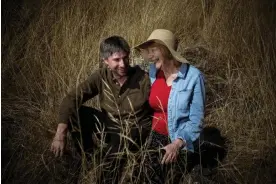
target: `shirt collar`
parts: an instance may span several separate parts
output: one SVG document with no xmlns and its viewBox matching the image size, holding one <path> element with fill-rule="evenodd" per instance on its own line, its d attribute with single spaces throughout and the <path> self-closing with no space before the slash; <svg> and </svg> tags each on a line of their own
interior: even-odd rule
<svg viewBox="0 0 276 184">
<path fill-rule="evenodd" d="M 186 79 L 185 78 L 187 74 L 186 75 L 188 68 L 188 64 L 186 63 L 182 63 L 182 64 L 178 73 L 177 72 L 177 77 L 180 78 Z M 150 67 L 150 71 L 152 71 L 150 74 L 151 77 L 155 78 L 158 71 L 157 70 L 155 66 L 155 64 L 151 64 Z"/>
<path fill-rule="evenodd" d="M 129 66 L 127 73 L 128 78 L 127 81 L 131 76 L 132 78 L 132 76 L 135 72 L 135 71 L 134 67 Z M 118 81 L 117 80 L 113 75 L 111 71 L 108 69 L 109 74 L 111 77 L 112 82 L 113 82 L 118 85 L 119 85 Z"/>
<path fill-rule="evenodd" d="M 183 63 L 180 68 L 179 73 L 178 71 L 177 77 L 181 78 L 185 78 L 186 76 L 187 71 L 188 67 L 188 64 L 184 63 Z"/>
</svg>

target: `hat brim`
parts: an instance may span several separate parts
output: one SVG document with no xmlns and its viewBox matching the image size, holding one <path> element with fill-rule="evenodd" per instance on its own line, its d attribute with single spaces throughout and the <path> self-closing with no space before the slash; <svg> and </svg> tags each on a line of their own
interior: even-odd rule
<svg viewBox="0 0 276 184">
<path fill-rule="evenodd" d="M 172 55 L 174 59 L 182 63 L 189 63 L 182 55 L 181 57 L 181 53 L 176 51 L 172 48 L 170 47 L 164 42 L 160 40 L 156 39 L 152 39 L 148 40 L 140 44 L 135 46 L 136 47 L 132 47 L 136 50 L 138 50 L 147 48 L 147 45 L 151 43 L 152 42 L 158 43 L 163 45 L 167 47 Z"/>
</svg>

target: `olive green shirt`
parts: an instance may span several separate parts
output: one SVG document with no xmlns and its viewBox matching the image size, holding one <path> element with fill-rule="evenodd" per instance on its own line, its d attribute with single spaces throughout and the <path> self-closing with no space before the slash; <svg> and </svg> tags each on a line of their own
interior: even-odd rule
<svg viewBox="0 0 276 184">
<path fill-rule="evenodd" d="M 60 122 L 58 123 L 69 123 L 72 116 L 83 103 L 99 94 L 100 107 L 102 111 L 107 114 L 110 118 L 116 122 L 123 123 L 132 123 L 137 124 L 146 125 L 150 127 L 151 123 L 152 114 L 152 110 L 149 105 L 148 100 L 150 89 L 150 80 L 147 74 L 140 67 L 136 66 L 134 67 L 130 67 L 128 71 L 128 78 L 126 82 L 120 87 L 120 85 L 116 83 L 110 70 L 106 68 L 99 69 L 90 76 L 82 83 L 75 89 L 70 92 L 63 100 L 60 107 L 60 112 L 59 116 Z"/>
</svg>

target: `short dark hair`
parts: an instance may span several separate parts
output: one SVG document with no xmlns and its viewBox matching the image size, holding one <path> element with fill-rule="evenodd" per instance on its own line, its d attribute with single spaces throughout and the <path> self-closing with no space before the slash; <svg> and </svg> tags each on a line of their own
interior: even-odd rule
<svg viewBox="0 0 276 184">
<path fill-rule="evenodd" d="M 101 59 L 105 59 L 109 57 L 114 53 L 119 52 L 125 52 L 128 56 L 130 53 L 130 49 L 129 45 L 126 40 L 122 37 L 118 36 L 112 36 L 103 40 L 100 44 L 100 57 Z"/>
</svg>

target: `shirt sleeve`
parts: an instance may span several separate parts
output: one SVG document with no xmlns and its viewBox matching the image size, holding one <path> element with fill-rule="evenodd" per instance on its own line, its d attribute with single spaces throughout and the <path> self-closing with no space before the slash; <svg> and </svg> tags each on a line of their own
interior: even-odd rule
<svg viewBox="0 0 276 184">
<path fill-rule="evenodd" d="M 202 74 L 201 73 L 196 81 L 196 83 L 194 89 L 190 107 L 189 118 L 187 122 L 186 121 L 186 126 L 182 129 L 178 130 L 176 139 L 177 138 L 179 138 L 186 141 L 186 149 L 189 150 L 193 150 L 193 142 L 199 137 L 202 127 L 202 123 L 204 118 L 205 102 L 205 91 L 204 78 Z"/>
<path fill-rule="evenodd" d="M 73 115 L 77 113 L 77 110 L 83 103 L 97 95 L 99 92 L 99 83 L 101 80 L 99 71 L 97 71 L 87 78 L 84 82 L 80 83 L 77 87 L 69 92 L 62 101 L 62 102 L 60 106 L 59 117 L 59 123 L 69 123 L 70 119 Z"/>
</svg>

